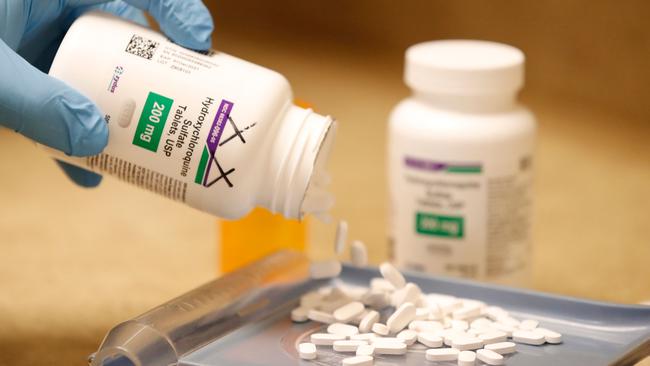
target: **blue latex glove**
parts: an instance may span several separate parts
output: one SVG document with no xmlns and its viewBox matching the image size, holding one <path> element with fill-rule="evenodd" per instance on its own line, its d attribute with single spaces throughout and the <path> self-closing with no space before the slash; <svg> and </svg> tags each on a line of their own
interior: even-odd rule
<svg viewBox="0 0 650 366">
<path fill-rule="evenodd" d="M 89 0 L 0 0 L 0 125 L 14 130 L 38 142 L 74 156 L 86 156 L 100 153 L 107 144 L 108 130 L 101 111 L 93 102 L 63 82 L 48 76 L 47 72 L 65 32 L 75 19 L 85 12 L 91 10 L 104 10 L 145 25 L 147 21 L 142 11 L 148 11 L 159 23 L 163 32 L 175 42 L 190 49 L 205 50 L 210 47 L 213 22 L 208 10 L 200 0 L 127 0 L 121 1 Z M 63 169 L 74 182 L 87 187 L 95 186 L 101 182 L 101 176 L 81 168 L 59 162 Z"/>
</svg>

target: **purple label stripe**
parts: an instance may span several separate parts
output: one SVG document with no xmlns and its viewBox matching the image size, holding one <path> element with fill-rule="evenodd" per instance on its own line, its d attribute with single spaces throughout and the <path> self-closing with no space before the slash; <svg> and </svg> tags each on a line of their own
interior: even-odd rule
<svg viewBox="0 0 650 366">
<path fill-rule="evenodd" d="M 207 138 L 206 143 L 209 153 L 209 159 L 203 181 L 203 185 L 206 186 L 210 171 L 211 166 L 211 162 L 214 158 L 220 139 L 233 107 L 233 103 L 224 99 L 221 102 L 214 119 Z"/>
<path fill-rule="evenodd" d="M 435 161 L 406 156 L 404 159 L 404 163 L 407 167 L 420 170 L 442 172 L 443 171 L 451 173 L 480 173 L 482 169 L 482 165 L 479 163 L 451 163 Z"/>
</svg>

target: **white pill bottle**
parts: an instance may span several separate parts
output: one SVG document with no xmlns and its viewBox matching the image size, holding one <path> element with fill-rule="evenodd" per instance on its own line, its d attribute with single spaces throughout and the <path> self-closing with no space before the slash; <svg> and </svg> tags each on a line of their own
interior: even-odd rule
<svg viewBox="0 0 650 366">
<path fill-rule="evenodd" d="M 286 79 L 279 73 L 217 51 L 201 54 L 178 46 L 158 32 L 107 14 L 90 13 L 76 20 L 67 33 L 52 64 L 50 74 L 76 88 L 98 104 L 105 115 L 109 130 L 109 143 L 102 154 L 82 159 L 57 155 L 61 159 L 99 173 L 113 175 L 125 181 L 224 218 L 239 218 L 258 205 L 289 218 L 300 218 L 304 213 L 325 211 L 329 208 L 323 169 L 333 137 L 334 123 L 332 119 L 293 105 L 292 91 Z"/>
<path fill-rule="evenodd" d="M 531 246 L 531 208 L 532 161 L 536 130 L 535 118 L 528 109 L 517 103 L 516 97 L 524 82 L 524 54 L 514 47 L 491 42 L 467 40 L 445 40 L 417 44 L 406 50 L 405 81 L 414 94 L 398 104 L 390 116 L 388 132 L 389 137 L 388 162 L 392 254 L 397 265 L 403 268 L 439 274 L 486 280 L 513 285 L 524 285 L 529 277 Z"/>
</svg>

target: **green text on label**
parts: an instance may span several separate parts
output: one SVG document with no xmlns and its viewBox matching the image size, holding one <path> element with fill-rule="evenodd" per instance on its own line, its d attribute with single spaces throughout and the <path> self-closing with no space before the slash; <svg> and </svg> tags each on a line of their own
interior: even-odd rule
<svg viewBox="0 0 650 366">
<path fill-rule="evenodd" d="M 464 221 L 463 217 L 446 216 L 431 214 L 432 213 L 417 212 L 416 215 L 415 229 L 418 234 L 433 236 L 453 238 L 463 238 L 464 234 Z"/>
</svg>

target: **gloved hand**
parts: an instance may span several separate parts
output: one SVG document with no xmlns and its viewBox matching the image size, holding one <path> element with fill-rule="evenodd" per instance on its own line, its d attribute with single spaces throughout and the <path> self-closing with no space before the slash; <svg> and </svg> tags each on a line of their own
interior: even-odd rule
<svg viewBox="0 0 650 366">
<path fill-rule="evenodd" d="M 86 156 L 100 153 L 108 142 L 108 130 L 101 111 L 92 101 L 64 83 L 47 75 L 50 65 L 67 29 L 77 17 L 90 10 L 104 10 L 145 25 L 147 21 L 142 11 L 148 11 L 159 23 L 163 32 L 175 42 L 190 49 L 205 50 L 210 47 L 213 22 L 208 10 L 200 0 L 126 0 L 122 1 L 92 0 L 0 0 L 0 124 L 12 129 L 38 142 L 74 156 Z M 78 184 L 88 187 L 95 186 L 101 182 L 101 176 L 81 168 L 58 162 L 70 178 Z"/>
</svg>

